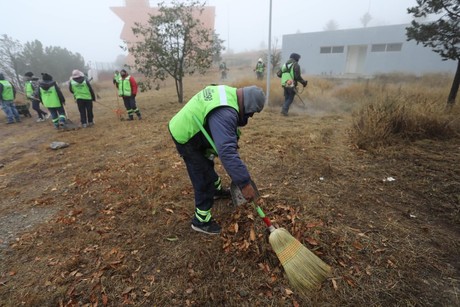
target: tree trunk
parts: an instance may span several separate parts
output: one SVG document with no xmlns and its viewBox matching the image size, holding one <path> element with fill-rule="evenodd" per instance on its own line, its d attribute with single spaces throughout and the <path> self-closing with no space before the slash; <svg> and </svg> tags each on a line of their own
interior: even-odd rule
<svg viewBox="0 0 460 307">
<path fill-rule="evenodd" d="M 460 59 L 458 59 L 457 69 L 455 75 L 451 88 L 448 98 L 447 103 L 448 107 L 452 108 L 451 107 L 455 104 L 456 97 L 459 89 L 460 81 Z"/>
</svg>

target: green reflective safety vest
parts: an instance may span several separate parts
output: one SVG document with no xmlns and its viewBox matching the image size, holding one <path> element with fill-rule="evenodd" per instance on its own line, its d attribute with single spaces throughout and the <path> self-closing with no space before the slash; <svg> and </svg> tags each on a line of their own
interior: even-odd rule
<svg viewBox="0 0 460 307">
<path fill-rule="evenodd" d="M 294 85 L 294 63 L 286 63 L 282 66 L 281 70 L 282 74 L 281 79 L 281 84 L 283 87 L 286 86 L 286 82 L 289 80 L 292 80 L 292 88 Z"/>
<path fill-rule="evenodd" d="M 113 78 L 117 84 L 120 83 L 121 77 L 120 73 L 115 73 L 114 76 L 114 78 Z"/>
<path fill-rule="evenodd" d="M 239 109 L 237 98 L 236 88 L 223 85 L 217 86 L 208 86 L 190 99 L 187 103 L 169 122 L 169 129 L 174 139 L 181 144 L 185 144 L 200 131 L 200 128 L 193 117 L 196 117 L 201 124 L 205 126 L 206 117 L 210 112 L 216 108 L 225 106 L 234 108 L 238 113 Z"/>
<path fill-rule="evenodd" d="M 129 75 L 124 79 L 119 79 L 119 87 L 118 85 L 119 95 L 122 96 L 131 96 L 132 92 L 130 81 L 130 75 Z"/>
<path fill-rule="evenodd" d="M 263 63 L 262 62 L 258 62 L 256 66 L 256 72 L 264 72 L 264 68 L 265 68 Z"/>
<path fill-rule="evenodd" d="M 14 93 L 12 84 L 9 81 L 5 80 L 0 80 L 0 84 L 2 84 L 3 85 L 2 100 L 6 101 L 10 101 L 14 100 Z"/>
<path fill-rule="evenodd" d="M 75 99 L 89 100 L 93 100 L 92 99 L 91 93 L 87 84 L 86 80 L 85 80 L 81 83 L 79 83 L 75 81 L 72 79 L 70 82 L 74 95 L 73 93 Z"/>
<path fill-rule="evenodd" d="M 25 85 L 25 89 L 26 97 L 32 99 L 33 97 L 34 90 L 33 88 L 32 81 L 26 81 Z"/>
<path fill-rule="evenodd" d="M 61 107 L 61 103 L 55 86 L 54 85 L 47 90 L 46 90 L 40 87 L 40 93 L 43 104 L 46 108 L 54 108 Z"/>
</svg>

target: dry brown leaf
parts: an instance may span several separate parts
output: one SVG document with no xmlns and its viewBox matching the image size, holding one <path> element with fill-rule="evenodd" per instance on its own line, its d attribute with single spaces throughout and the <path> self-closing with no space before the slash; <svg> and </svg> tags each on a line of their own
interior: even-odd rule
<svg viewBox="0 0 460 307">
<path fill-rule="evenodd" d="M 129 294 L 133 289 L 134 291 L 134 287 L 129 287 L 125 288 L 126 289 L 122 292 L 122 296 L 123 295 Z"/>
<path fill-rule="evenodd" d="M 239 227 L 238 223 L 235 223 L 233 229 L 234 227 L 234 232 L 237 233 L 238 233 Z"/>
<path fill-rule="evenodd" d="M 360 242 L 356 241 L 354 243 L 353 241 L 353 246 L 358 250 L 362 250 L 363 248 L 363 246 Z"/>
<path fill-rule="evenodd" d="M 174 211 L 173 210 L 169 208 L 165 208 L 165 211 L 170 212 L 168 213 L 174 214 Z"/>
<path fill-rule="evenodd" d="M 335 279 L 331 279 L 334 290 L 337 291 L 338 289 L 337 283 Z"/>
<path fill-rule="evenodd" d="M 251 241 L 255 241 L 256 237 L 255 232 L 253 227 L 251 227 L 250 232 L 250 239 Z"/>
<path fill-rule="evenodd" d="M 318 243 L 314 238 L 309 237 L 308 236 L 305 240 L 311 245 L 315 246 L 319 244 Z"/>
<path fill-rule="evenodd" d="M 285 289 L 285 293 L 289 296 L 293 294 L 293 291 L 287 288 Z"/>
<path fill-rule="evenodd" d="M 103 293 L 102 296 L 102 300 L 103 306 L 107 306 L 108 304 L 108 297 L 107 295 Z"/>
</svg>

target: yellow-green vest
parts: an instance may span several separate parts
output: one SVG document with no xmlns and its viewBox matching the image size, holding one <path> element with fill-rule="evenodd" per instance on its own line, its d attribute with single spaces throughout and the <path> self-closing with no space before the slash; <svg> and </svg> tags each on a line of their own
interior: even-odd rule
<svg viewBox="0 0 460 307">
<path fill-rule="evenodd" d="M 55 108 L 60 107 L 62 106 L 56 89 L 55 85 L 54 85 L 47 90 L 46 90 L 40 87 L 40 90 L 41 100 L 46 108 Z"/>
<path fill-rule="evenodd" d="M 26 96 L 27 98 L 31 99 L 35 98 L 33 96 L 34 91 L 32 83 L 32 81 L 26 81 L 25 84 L 25 90 Z"/>
<path fill-rule="evenodd" d="M 263 63 L 262 62 L 258 62 L 256 66 L 256 72 L 264 72 L 264 68 L 265 68 Z"/>
<path fill-rule="evenodd" d="M 286 82 L 289 80 L 292 80 L 292 87 L 294 83 L 294 62 L 290 62 L 292 63 L 285 63 L 282 67 L 281 69 L 282 73 L 281 80 L 281 84 L 283 87 L 286 86 Z"/>
<path fill-rule="evenodd" d="M 239 109 L 236 90 L 236 88 L 223 85 L 217 86 L 208 86 L 193 97 L 187 103 L 169 122 L 169 129 L 174 139 L 180 144 L 185 144 L 200 131 L 200 128 L 196 121 L 197 119 L 204 127 L 206 122 L 206 117 L 213 109 L 220 107 L 233 107 L 238 113 Z"/>
<path fill-rule="evenodd" d="M 92 100 L 92 98 L 91 93 L 87 84 L 86 80 L 85 80 L 81 83 L 76 82 L 75 80 L 71 79 L 70 82 L 73 92 L 74 98 L 77 99 L 88 100 Z"/>
<path fill-rule="evenodd" d="M 3 85 L 2 100 L 6 101 L 10 101 L 14 100 L 14 93 L 12 84 L 9 81 L 5 80 L 0 80 L 0 84 L 2 84 Z"/>
<path fill-rule="evenodd" d="M 119 82 L 118 91 L 119 89 L 119 95 L 122 96 L 131 96 L 132 94 L 132 92 L 130 80 L 130 75 L 129 75 L 124 79 L 120 79 Z"/>
</svg>

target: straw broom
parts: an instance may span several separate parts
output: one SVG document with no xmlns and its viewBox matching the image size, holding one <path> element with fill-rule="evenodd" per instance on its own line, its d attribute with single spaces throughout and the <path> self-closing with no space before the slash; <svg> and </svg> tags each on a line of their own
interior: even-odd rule
<svg viewBox="0 0 460 307">
<path fill-rule="evenodd" d="M 292 286 L 302 293 L 307 293 L 318 288 L 323 281 L 330 275 L 331 268 L 318 257 L 304 246 L 296 239 L 284 228 L 275 228 L 271 223 L 270 219 L 266 217 L 261 207 L 252 202 L 252 204 L 258 214 L 263 220 L 270 232 L 269 242 L 279 259 Z M 194 114 L 192 118 L 217 154 L 217 149 L 213 141 L 196 116 Z M 232 182 L 232 186 L 231 191 L 232 195 L 232 199 L 238 199 L 235 193 L 241 194 L 241 190 Z M 251 179 L 251 183 L 258 196 L 258 191 L 255 183 Z"/>
<path fill-rule="evenodd" d="M 259 206 L 252 202 L 258 214 L 263 220 L 270 231 L 269 242 L 281 263 L 292 286 L 302 293 L 307 293 L 318 288 L 321 284 L 330 274 L 331 268 L 312 252 L 303 245 L 296 239 L 284 228 L 275 228 Z"/>
</svg>

